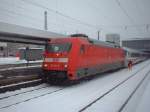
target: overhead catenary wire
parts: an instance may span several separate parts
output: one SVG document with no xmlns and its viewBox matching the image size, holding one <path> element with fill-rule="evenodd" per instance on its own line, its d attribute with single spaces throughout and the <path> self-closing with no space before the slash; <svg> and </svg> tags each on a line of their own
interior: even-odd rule
<svg viewBox="0 0 150 112">
<path fill-rule="evenodd" d="M 0 8 L 2 12 L 3 11 L 3 13 L 1 13 L 1 15 L 8 17 L 8 16 L 12 18 L 14 18 L 14 16 L 13 15 L 18 15 L 18 16 L 25 16 L 24 14 L 18 13 L 6 9 Z M 40 23 L 40 20 L 30 16 L 27 16 L 24 18 L 24 21 L 28 22 L 28 23 L 32 24 L 34 26 Z M 35 21 L 33 21 L 32 23 L 29 21 L 32 17 Z M 14 14 L 12 15 L 12 14 Z M 22 21 L 23 21 L 23 20 Z"/>
<path fill-rule="evenodd" d="M 41 8 L 45 10 L 47 10 L 61 16 L 74 21 L 88 27 L 91 27 L 95 29 L 98 29 L 98 27 L 94 25 L 84 22 L 75 18 L 65 14 L 61 12 L 47 7 L 32 1 L 25 0 L 21 0 L 25 2 L 25 3 L 29 3 L 28 4 L 36 6 Z"/>
<path fill-rule="evenodd" d="M 147 27 L 145 26 L 150 25 L 150 23 L 147 23 L 143 24 L 139 24 L 131 25 L 127 24 L 121 25 L 102 25 L 102 27 L 108 27 L 112 28 L 110 27 L 115 28 L 125 28 L 125 26 L 128 30 L 128 28 L 132 28 L 139 27 L 137 28 Z"/>
<path fill-rule="evenodd" d="M 127 29 L 132 28 L 136 28 L 137 30 L 138 31 L 140 30 L 137 28 L 140 28 L 146 27 L 147 32 L 148 30 L 147 31 L 148 27 L 146 26 L 149 26 L 149 23 L 141 24 L 135 24 L 133 20 L 129 15 L 126 10 L 122 7 L 119 1 L 117 0 L 117 3 L 123 11 L 123 12 L 129 19 L 132 24 L 128 24 L 118 25 L 99 25 L 100 27 L 104 29 L 111 28 L 115 28 L 122 29 L 127 31 Z M 87 2 L 89 6 L 90 6 L 96 10 L 94 11 L 100 10 L 98 6 L 97 8 L 97 6 L 92 3 L 94 2 L 89 2 L 93 0 L 88 0 Z M 105 15 L 101 15 L 101 16 L 111 22 L 112 22 L 110 18 L 109 17 Z"/>
<path fill-rule="evenodd" d="M 95 5 L 94 5 L 92 0 L 88 0 L 90 1 L 86 0 L 88 1 L 85 3 L 89 4 L 87 5 L 93 8 L 93 10 L 94 8 L 96 13 L 98 9 L 99 11 L 99 8 Z M 101 30 L 102 31 L 103 30 L 108 32 L 112 32 L 107 29 L 104 29 L 103 26 L 105 25 L 98 25 L 97 27 L 99 28 L 98 31 Z M 103 14 L 103 18 L 108 20 L 109 22 L 111 20 L 108 16 L 104 15 Z"/>
<path fill-rule="evenodd" d="M 91 8 L 95 9 L 96 13 L 98 11 L 100 11 L 102 13 L 101 9 L 94 4 L 93 1 L 94 0 L 87 0 L 86 4 L 87 2 L 88 4 L 88 6 L 93 7 Z M 111 22 L 111 19 L 107 16 L 103 14 L 103 15 L 100 16 L 103 17 L 105 19 L 106 19 Z M 99 13 L 100 12 L 98 12 L 98 13 Z M 100 26 L 101 26 L 101 25 L 100 24 Z"/>
<path fill-rule="evenodd" d="M 120 29 L 124 28 L 125 30 L 125 26 L 128 30 L 128 28 L 132 28 L 136 27 L 140 28 L 143 27 L 147 28 L 147 24 L 149 27 L 150 23 L 145 23 L 143 24 L 136 24 L 132 25 L 134 24 L 128 25 L 130 24 L 118 25 L 104 25 L 94 26 L 97 28 L 103 30 L 101 29 L 103 28 L 104 31 L 105 29 L 103 27 L 104 27 L 107 28 L 107 27 L 110 28 L 122 28 Z M 93 8 L 95 8 L 95 10 L 99 10 L 98 7 L 97 7 L 93 4 L 89 2 L 86 2 Z M 33 18 L 35 19 L 33 20 L 38 19 L 40 20 L 38 21 L 42 21 L 42 19 L 38 18 L 33 17 L 35 16 L 29 15 Z M 18 6 L 14 6 L 24 10 L 25 12 L 26 10 L 26 9 L 22 7 L 17 5 Z M 104 18 L 109 20 L 110 21 L 111 21 L 109 17 L 107 15 L 107 18 L 104 14 L 103 16 Z M 29 2 L 29 3 L 33 1 L 23 0 L 21 1 L 25 2 Z M 38 7 L 43 8 L 43 9 L 48 8 L 44 6 L 42 7 L 40 6 L 42 5 L 38 6 Z M 52 10 L 53 13 L 57 11 L 52 9 L 53 11 Z M 38 5 L 35 5 L 37 3 L 33 2 L 36 3 L 31 5 L 33 5 L 37 6 Z M 137 8 L 138 8 L 137 4 L 135 4 Z M 127 12 L 125 11 L 128 16 L 129 16 Z M 7 3 L 10 3 L 6 1 L 4 1 Z M 50 9 L 49 7 L 48 9 Z M 30 11 L 32 11 L 31 9 Z M 71 18 L 70 20 L 72 20 Z M 58 6 L 58 3 L 57 4 Z"/>
<path fill-rule="evenodd" d="M 29 23 L 33 26 L 35 26 L 39 28 L 38 24 L 39 25 L 40 25 L 42 29 L 43 27 L 43 17 L 41 18 L 42 17 L 38 16 L 42 14 L 37 13 L 39 15 L 36 16 L 35 16 L 32 14 L 32 15 L 29 13 L 25 13 L 23 12 L 28 12 L 29 10 L 30 9 L 25 9 L 27 8 L 23 7 L 23 5 L 19 5 L 19 6 L 15 4 L 13 4 L 15 8 L 19 9 L 20 10 L 22 11 L 17 11 L 17 12 L 13 10 L 10 10 L 4 7 L 5 8 L 4 10 L 2 6 L 0 9 L 1 9 L 1 13 L 4 13 L 4 15 L 10 15 L 8 16 L 13 18 L 17 17 L 15 15 L 23 17 L 23 20 L 21 21 L 25 21 Z M 53 28 L 51 27 L 49 27 L 53 29 L 50 30 L 54 29 L 53 30 L 53 31 L 57 31 L 59 30 L 55 28 L 54 27 L 58 26 L 59 26 L 58 28 L 62 27 L 62 28 L 66 27 L 67 29 L 66 28 L 65 33 L 68 32 L 70 32 L 66 30 L 71 29 L 74 31 L 78 30 L 76 29 L 73 27 L 72 28 L 73 24 L 75 24 L 79 26 L 80 26 L 84 24 L 80 24 L 78 21 L 78 23 L 72 22 L 74 20 L 69 19 L 71 21 L 71 25 L 69 21 L 67 24 L 58 24 L 58 21 L 57 23 L 52 21 L 47 21 Z M 11 5 L 12 5 L 10 2 L 6 1 L 3 2 L 8 5 L 8 4 Z M 36 13 L 35 11 L 37 10 L 30 10 L 33 14 L 34 13 Z M 87 28 L 91 28 L 93 27 L 89 27 L 85 26 L 87 27 L 83 27 L 85 28 L 88 27 Z M 63 18 L 64 20 L 68 18 L 63 17 L 65 18 Z M 22 1 L 23 4 L 26 2 Z M 35 21 L 30 21 L 33 20 Z M 17 0 L 19 1 L 21 0 Z"/>
<path fill-rule="evenodd" d="M 86 22 L 84 22 L 80 20 L 65 14 L 61 12 L 56 9 L 56 10 L 45 6 L 40 4 L 39 3 L 27 0 L 20 0 L 31 5 L 34 5 L 35 6 L 43 9 L 51 12 L 55 14 L 65 18 L 72 21 L 73 22 L 79 25 L 79 24 L 83 26 L 85 27 L 83 28 L 87 27 L 88 28 L 92 28 L 92 29 L 97 31 L 101 30 L 101 31 L 105 29 L 100 28 L 100 26 L 90 24 Z M 79 32 L 83 33 L 85 32 L 81 31 Z M 112 31 L 108 31 L 109 33 Z M 77 28 L 76 30 L 78 30 Z M 57 4 L 58 6 L 58 3 Z"/>
<path fill-rule="evenodd" d="M 131 19 L 131 16 L 127 13 L 126 9 L 122 6 L 119 0 L 115 0 L 118 5 L 122 11 L 128 18 L 130 20 L 131 24 L 135 25 L 133 26 L 137 26 L 136 25 L 134 21 L 132 17 Z M 141 34 L 138 28 L 136 27 L 135 27 L 136 29 L 140 36 L 140 34 Z"/>
<path fill-rule="evenodd" d="M 49 24 L 53 24 L 53 27 L 55 23 L 57 27 L 57 25 L 58 24 L 59 24 L 58 26 L 60 26 L 63 28 L 63 27 L 67 27 L 68 32 L 72 30 L 73 28 L 75 32 L 76 31 L 79 31 L 79 28 L 89 29 L 93 29 L 97 34 L 97 31 L 101 30 L 103 34 L 103 32 L 111 33 L 112 31 L 109 29 L 113 28 L 113 29 L 115 28 L 122 29 L 127 31 L 129 28 L 136 28 L 138 32 L 140 29 L 141 28 L 145 28 L 143 29 L 147 31 L 148 33 L 149 29 L 149 25 L 150 23 L 140 24 L 135 24 L 133 19 L 128 13 L 124 7 L 122 7 L 122 3 L 121 5 L 119 0 L 115 0 L 118 1 L 119 1 L 120 6 L 127 17 L 128 17 L 132 24 L 130 25 L 131 24 L 115 25 L 94 25 L 93 23 L 93 25 L 82 20 L 77 19 L 79 18 L 72 17 L 60 11 L 59 12 L 57 7 L 58 3 L 58 1 L 57 0 L 56 9 L 53 9 L 47 6 L 41 4 L 35 1 L 27 0 L 20 0 L 23 2 L 22 4 L 26 3 L 32 6 L 33 4 L 36 7 L 43 9 L 43 10 L 47 10 L 49 14 L 50 11 L 52 14 L 56 14 L 56 15 L 61 18 L 57 18 L 60 19 L 64 19 L 60 21 L 70 21 L 66 24 L 60 23 L 56 22 L 56 23 L 51 21 L 48 21 Z M 15 14 L 17 15 L 24 16 L 22 15 L 26 16 L 24 17 L 27 21 L 31 23 L 29 20 L 30 18 L 36 20 L 32 22 L 36 23 L 35 24 L 34 26 L 38 24 L 42 27 L 41 25 L 44 25 L 40 22 L 43 22 L 43 18 L 42 17 L 38 18 L 40 16 L 38 14 L 36 18 L 34 15 L 23 13 L 22 12 L 26 10 L 26 8 L 21 5 L 20 6 L 16 5 L 15 7 L 20 7 L 23 11 L 17 12 L 19 14 Z M 90 8 L 90 6 L 93 8 L 94 8 L 95 7 L 95 9 L 95 11 L 99 9 L 99 7 L 96 7 L 95 6 L 96 6 L 94 3 L 90 5 L 90 4 L 90 2 L 88 2 Z M 103 15 L 101 15 L 109 21 L 111 21 L 109 17 L 110 16 Z M 62 29 L 60 27 L 58 28 L 60 28 L 61 31 Z M 35 11 L 33 10 L 32 10 L 30 11 Z M 75 25 L 77 26 L 74 26 Z M 79 26 L 81 27 L 78 27 Z M 108 31 L 109 30 L 111 31 Z"/>
</svg>

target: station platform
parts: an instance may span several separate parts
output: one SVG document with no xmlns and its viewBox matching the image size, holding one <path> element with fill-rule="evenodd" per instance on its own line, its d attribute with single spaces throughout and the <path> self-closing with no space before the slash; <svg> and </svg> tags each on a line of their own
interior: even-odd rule
<svg viewBox="0 0 150 112">
<path fill-rule="evenodd" d="M 13 64 L 20 64 L 27 63 L 27 61 L 25 60 L 21 60 L 17 57 L 6 57 L 4 58 L 0 57 L 0 65 Z M 36 61 L 31 61 L 28 63 L 40 63 L 38 62 L 42 63 L 42 60 L 38 60 Z"/>
</svg>

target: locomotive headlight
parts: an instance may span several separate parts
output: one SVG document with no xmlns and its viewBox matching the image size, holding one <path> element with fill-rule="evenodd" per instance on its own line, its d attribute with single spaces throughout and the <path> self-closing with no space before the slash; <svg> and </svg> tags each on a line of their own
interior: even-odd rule
<svg viewBox="0 0 150 112">
<path fill-rule="evenodd" d="M 46 64 L 44 64 L 44 67 L 48 67 L 48 65 Z"/>
<path fill-rule="evenodd" d="M 66 64 L 63 66 L 66 68 L 69 66 Z"/>
</svg>

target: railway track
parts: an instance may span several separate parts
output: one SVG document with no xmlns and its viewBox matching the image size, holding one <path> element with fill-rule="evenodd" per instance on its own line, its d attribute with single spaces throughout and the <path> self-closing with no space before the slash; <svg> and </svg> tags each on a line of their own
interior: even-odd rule
<svg viewBox="0 0 150 112">
<path fill-rule="evenodd" d="M 19 82 L 21 83 L 16 83 L 3 86 L 0 87 L 0 93 L 4 93 L 8 91 L 13 91 L 23 88 L 30 87 L 38 85 L 42 83 L 42 79 L 36 78 L 38 79 L 32 79 L 25 81 Z M 5 79 L 5 81 L 6 81 L 6 80 Z"/>
<path fill-rule="evenodd" d="M 34 74 L 41 74 L 42 72 L 42 70 L 40 66 L 32 66 L 28 67 L 20 67 L 10 68 L 4 69 L 0 69 L 0 77 L 1 75 L 0 80 L 2 79 L 5 79 L 11 77 L 20 76 Z"/>
<path fill-rule="evenodd" d="M 0 65 L 0 86 L 2 86 L 6 84 L 4 83 L 3 83 L 5 79 L 10 80 L 15 78 L 16 77 L 20 77 L 26 75 L 24 76 L 32 74 L 39 74 L 37 73 L 41 74 L 42 70 L 41 69 L 41 63 L 43 62 L 29 62 L 27 67 L 27 63 L 23 63 L 9 64 L 4 64 Z M 9 80 L 8 82 L 10 82 Z"/>
<path fill-rule="evenodd" d="M 33 66 L 35 67 L 26 67 L 28 68 L 24 67 L 26 68 L 22 67 L 17 67 L 13 69 L 3 69 L 5 70 L 0 69 L 0 93 L 2 93 L 8 91 L 14 91 L 14 90 L 26 87 L 30 87 L 33 83 L 33 86 L 41 83 L 42 81 L 41 82 L 42 71 L 41 67 L 37 67 Z"/>
<path fill-rule="evenodd" d="M 87 105 L 81 109 L 80 108 L 79 112 L 83 112 L 84 111 L 90 107 L 97 102 L 101 100 L 101 99 L 109 94 L 117 88 L 119 87 L 129 80 L 135 76 L 136 76 L 136 74 L 143 70 L 148 64 L 149 66 L 149 63 L 147 64 L 133 74 L 125 79 L 125 80 L 122 81 L 112 88 L 107 91 L 97 98 Z M 130 99 L 134 94 L 143 82 L 150 72 L 150 69 L 145 75 L 144 77 L 140 82 L 135 89 L 127 99 L 122 105 L 118 111 L 119 112 L 121 112 L 126 105 Z"/>
<path fill-rule="evenodd" d="M 130 100 L 132 97 L 136 92 L 142 84 L 144 81 L 148 76 L 150 72 L 150 70 L 149 70 L 144 77 L 136 87 L 134 90 L 126 100 L 119 109 L 118 112 L 122 112 L 122 111 L 127 104 Z"/>
<path fill-rule="evenodd" d="M 7 99 L 7 98 L 19 95 L 26 93 L 32 92 L 33 91 L 40 90 L 44 88 L 47 88 L 49 86 L 41 86 L 43 87 L 39 87 L 34 89 L 28 90 L 21 92 L 10 95 L 5 95 L 7 96 L 0 97 L 0 100 Z"/>
<path fill-rule="evenodd" d="M 0 89 L 3 85 L 4 86 L 10 85 L 22 82 L 29 81 L 33 80 L 40 79 L 40 75 L 36 74 L 34 75 L 25 75 L 15 76 L 9 77 L 2 79 L 0 79 Z"/>
<path fill-rule="evenodd" d="M 67 87 L 60 88 L 56 88 L 58 87 L 54 88 L 52 86 L 52 90 L 51 91 L 51 87 L 47 86 L 43 87 L 31 90 L 27 91 L 12 95 L 0 98 L 0 101 L 5 100 L 11 97 L 14 97 L 18 95 L 22 95 L 28 93 L 29 95 L 30 92 L 34 92 L 38 93 L 39 90 L 40 92 L 42 88 L 44 92 L 44 89 L 47 91 L 42 93 L 42 94 L 36 96 L 36 95 L 30 98 L 24 99 L 20 101 L 18 101 L 14 103 L 8 105 L 2 106 L 0 106 L 0 110 L 3 109 L 13 106 L 23 103 L 28 101 L 42 97 L 48 95 L 58 92 L 59 92 L 65 89 Z"/>
</svg>

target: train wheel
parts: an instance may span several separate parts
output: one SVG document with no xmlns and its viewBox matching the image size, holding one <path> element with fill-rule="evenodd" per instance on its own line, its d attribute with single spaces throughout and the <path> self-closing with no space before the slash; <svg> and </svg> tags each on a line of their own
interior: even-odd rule
<svg viewBox="0 0 150 112">
<path fill-rule="evenodd" d="M 47 82 L 48 76 L 47 78 L 47 73 L 43 72 L 42 75 L 41 79 L 42 77 L 42 82 Z"/>
</svg>

